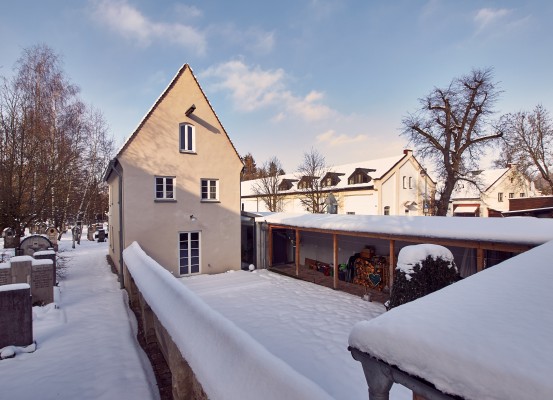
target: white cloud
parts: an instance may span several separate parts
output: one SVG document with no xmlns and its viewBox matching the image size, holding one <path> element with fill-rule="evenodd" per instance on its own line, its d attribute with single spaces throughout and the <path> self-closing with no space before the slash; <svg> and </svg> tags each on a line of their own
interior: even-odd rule
<svg viewBox="0 0 553 400">
<path fill-rule="evenodd" d="M 268 107 L 275 107 L 277 114 L 272 118 L 273 122 L 281 121 L 287 113 L 295 115 L 307 121 L 313 121 L 335 116 L 336 112 L 320 102 L 324 97 L 323 93 L 316 91 L 312 91 L 303 97 L 294 94 L 286 85 L 286 75 L 283 69 L 265 70 L 258 66 L 249 66 L 238 60 L 234 60 L 208 68 L 207 70 L 200 74 L 202 77 L 214 79 L 218 81 L 212 85 L 215 90 L 224 90 L 229 91 L 235 107 L 238 111 L 249 112 Z"/>
<path fill-rule="evenodd" d="M 479 9 L 474 18 L 474 22 L 476 23 L 478 32 L 483 30 L 494 24 L 498 21 L 508 16 L 511 12 L 511 10 L 505 9 L 499 9 L 483 8 Z"/>
<path fill-rule="evenodd" d="M 180 18 L 188 18 L 186 19 L 198 18 L 203 16 L 203 12 L 198 8 L 194 6 L 191 6 L 183 4 L 178 4 L 174 7 L 176 12 Z"/>
<path fill-rule="evenodd" d="M 321 134 L 316 136 L 318 143 L 325 143 L 331 146 L 337 146 L 350 144 L 367 141 L 368 137 L 366 135 L 360 134 L 353 136 L 349 136 L 345 134 L 338 134 L 333 130 L 329 130 Z"/>
<path fill-rule="evenodd" d="M 163 41 L 175 44 L 193 50 L 198 54 L 204 54 L 207 46 L 205 35 L 197 29 L 190 26 L 179 23 L 156 22 L 149 19 L 125 0 L 110 1 L 108 0 L 93 1 L 93 15 L 98 21 L 114 31 L 129 39 L 137 40 L 141 44 L 145 46 L 149 46 L 155 41 Z"/>
</svg>

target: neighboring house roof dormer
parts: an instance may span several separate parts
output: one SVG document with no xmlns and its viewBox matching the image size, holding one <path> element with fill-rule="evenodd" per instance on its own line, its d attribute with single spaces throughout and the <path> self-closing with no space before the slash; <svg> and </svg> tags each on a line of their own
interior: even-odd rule
<svg viewBox="0 0 553 400">
<path fill-rule="evenodd" d="M 346 175 L 344 174 L 346 173 L 329 172 L 322 178 L 321 183 L 321 187 L 326 187 L 335 186 L 342 180 L 338 177 Z"/>
<path fill-rule="evenodd" d="M 279 182 L 278 190 L 281 191 L 285 191 L 290 190 L 293 186 L 293 184 L 299 180 L 296 179 L 282 179 L 280 183 Z"/>
<path fill-rule="evenodd" d="M 319 177 L 311 176 L 303 176 L 299 181 L 297 185 L 297 188 L 300 189 L 307 189 L 313 186 L 313 182 L 318 179 L 319 179 Z"/>
<path fill-rule="evenodd" d="M 356 168 L 352 174 L 348 177 L 348 184 L 351 185 L 353 184 L 368 183 L 372 180 L 372 178 L 369 174 L 369 173 L 377 171 L 375 169 L 365 168 Z"/>
</svg>

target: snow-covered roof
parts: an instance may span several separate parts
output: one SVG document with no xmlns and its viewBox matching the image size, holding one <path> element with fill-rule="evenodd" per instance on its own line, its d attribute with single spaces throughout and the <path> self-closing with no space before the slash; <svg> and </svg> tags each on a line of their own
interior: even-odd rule
<svg viewBox="0 0 553 400">
<path fill-rule="evenodd" d="M 551 260 L 553 256 L 553 241 L 545 244 L 431 294 L 396 308 L 372 320 L 358 323 L 350 333 L 349 345 L 370 354 L 411 374 L 419 377 L 435 385 L 439 390 L 469 399 L 553 399 L 553 312 L 551 308 L 553 301 Z M 520 297 L 521 289 L 529 295 Z"/>
<path fill-rule="evenodd" d="M 471 218 L 424 216 L 381 216 L 359 215 L 275 213 L 264 217 L 260 217 L 255 220 L 261 222 L 265 221 L 274 225 L 284 225 L 293 227 L 374 234 L 397 236 L 404 236 L 425 237 L 439 239 L 447 239 L 531 245 L 533 246 L 542 244 L 553 239 L 553 219 L 543 219 L 528 217 L 490 218 Z"/>
<path fill-rule="evenodd" d="M 509 168 L 503 168 L 499 169 L 489 169 L 481 171 L 477 173 L 472 173 L 469 178 L 476 181 L 482 191 L 486 191 L 504 175 L 509 171 Z M 465 198 L 480 198 L 480 192 L 476 186 L 466 181 L 460 181 L 458 184 L 451 197 L 452 199 Z"/>
<path fill-rule="evenodd" d="M 396 156 L 371 160 L 360 161 L 358 162 L 334 166 L 329 168 L 329 172 L 338 173 L 340 181 L 336 185 L 323 188 L 323 190 L 337 190 L 346 188 L 350 188 L 372 186 L 372 182 L 356 184 L 348 184 L 348 179 L 354 172 L 357 168 L 372 170 L 367 174 L 374 180 L 380 179 L 407 155 L 402 153 Z M 256 195 L 252 188 L 260 180 L 255 180 L 243 181 L 241 184 L 241 192 L 242 196 Z M 292 187 L 287 191 L 281 191 L 284 193 L 288 192 L 292 193 L 297 191 L 298 175 L 294 173 L 281 175 L 279 182 L 285 179 L 293 180 Z M 325 178 L 322 175 L 320 179 Z"/>
</svg>

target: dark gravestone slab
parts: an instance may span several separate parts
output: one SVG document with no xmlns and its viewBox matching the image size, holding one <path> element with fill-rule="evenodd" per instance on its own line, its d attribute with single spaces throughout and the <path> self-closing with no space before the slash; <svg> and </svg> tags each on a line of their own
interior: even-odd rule
<svg viewBox="0 0 553 400">
<path fill-rule="evenodd" d="M 10 284 L 8 285 L 0 286 L 0 348 L 12 345 L 15 346 L 30 346 L 33 342 L 32 319 L 32 299 L 29 284 Z"/>
<path fill-rule="evenodd" d="M 42 260 L 37 260 L 33 261 L 32 266 L 31 289 L 33 300 L 33 304 L 38 305 L 45 305 L 54 302 L 53 291 L 54 282 L 53 277 L 53 265 L 52 260 L 46 259 Z"/>
<path fill-rule="evenodd" d="M 53 250 L 46 250 L 44 251 L 39 251 L 35 252 L 33 256 L 36 260 L 43 259 L 47 259 L 52 260 L 53 264 L 53 281 L 55 286 L 57 280 L 56 277 L 56 252 Z"/>
<path fill-rule="evenodd" d="M 0 285 L 6 285 L 12 283 L 11 280 L 11 268 L 9 263 L 0 263 Z"/>
</svg>

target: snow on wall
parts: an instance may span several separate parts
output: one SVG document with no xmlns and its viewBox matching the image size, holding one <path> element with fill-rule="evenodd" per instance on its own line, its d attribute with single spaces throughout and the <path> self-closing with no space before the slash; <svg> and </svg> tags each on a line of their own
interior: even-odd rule
<svg viewBox="0 0 553 400">
<path fill-rule="evenodd" d="M 166 329 L 190 366 L 210 399 L 276 400 L 283 399 L 332 399 L 329 395 L 313 382 L 296 372 L 288 365 L 270 353 L 250 336 L 230 321 L 214 310 L 143 251 L 135 241 L 123 251 L 124 261 L 143 297 Z"/>
<path fill-rule="evenodd" d="M 371 320 L 358 323 L 350 333 L 349 342 L 351 346 L 373 355 L 407 372 L 420 377 L 436 385 L 438 389 L 470 399 L 553 399 L 553 343 L 553 312 L 551 308 L 553 301 L 551 260 L 553 256 L 553 240 L 540 246 L 438 291 L 396 308 Z M 520 297 L 521 290 L 528 295 Z"/>
</svg>

